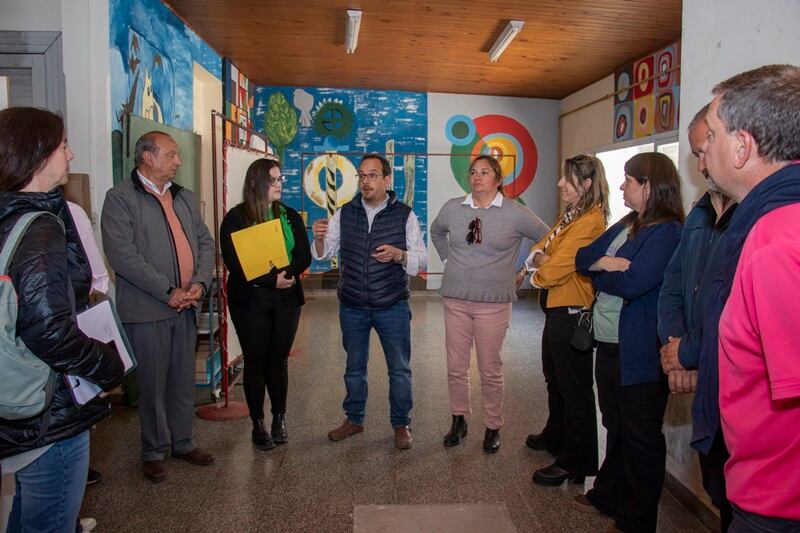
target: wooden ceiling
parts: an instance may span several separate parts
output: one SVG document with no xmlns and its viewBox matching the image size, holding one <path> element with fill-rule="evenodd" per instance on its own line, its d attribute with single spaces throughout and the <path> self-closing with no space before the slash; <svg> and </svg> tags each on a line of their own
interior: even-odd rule
<svg viewBox="0 0 800 533">
<path fill-rule="evenodd" d="M 300 0 L 293 2 L 254 0 L 167 0 L 174 10 L 221 55 L 228 58 L 255 83 L 263 85 L 339 87 L 551 98 L 560 99 L 605 76 L 625 64 L 681 37 L 681 0 L 519 0 L 515 1 L 441 0 Z M 497 63 L 490 63 L 487 52 L 509 20 L 525 20 L 525 26 Z M 357 51 L 349 56 L 343 47 L 347 9 L 361 9 L 363 13 Z"/>
</svg>

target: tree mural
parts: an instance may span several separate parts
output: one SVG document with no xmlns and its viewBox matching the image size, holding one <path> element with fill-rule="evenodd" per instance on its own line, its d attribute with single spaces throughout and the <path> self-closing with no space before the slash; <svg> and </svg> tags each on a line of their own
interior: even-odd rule
<svg viewBox="0 0 800 533">
<path fill-rule="evenodd" d="M 267 111 L 264 126 L 264 130 L 268 137 L 269 141 L 275 148 L 282 166 L 284 165 L 286 147 L 293 141 L 297 133 L 297 114 L 294 108 L 289 103 L 285 96 L 279 92 L 274 92 L 269 98 Z"/>
</svg>

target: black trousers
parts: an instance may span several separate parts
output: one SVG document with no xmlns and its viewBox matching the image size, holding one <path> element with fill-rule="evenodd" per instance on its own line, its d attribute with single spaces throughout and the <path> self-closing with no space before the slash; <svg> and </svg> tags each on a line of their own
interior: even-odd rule
<svg viewBox="0 0 800 533">
<path fill-rule="evenodd" d="M 800 529 L 800 521 L 772 517 L 768 517 L 745 511 L 733 505 L 732 510 L 733 519 L 729 531 L 732 533 L 797 533 Z"/>
<path fill-rule="evenodd" d="M 730 456 L 725 444 L 721 428 L 718 429 L 708 454 L 699 453 L 699 461 L 701 470 L 703 485 L 713 503 L 720 511 L 721 532 L 727 532 L 731 524 L 733 518 L 731 505 L 727 498 L 726 485 L 724 474 L 724 465 Z"/>
<path fill-rule="evenodd" d="M 251 419 L 255 421 L 264 418 L 265 387 L 270 399 L 272 415 L 285 413 L 288 387 L 288 357 L 297 331 L 302 307 L 296 306 L 285 308 L 257 309 L 247 306 L 239 306 L 229 301 L 230 314 L 243 351 L 244 361 L 243 382 L 245 395 Z"/>
<path fill-rule="evenodd" d="M 591 476 L 597 474 L 598 462 L 596 412 L 593 385 L 593 362 L 592 351 L 581 352 L 571 347 L 570 340 L 578 318 L 578 314 L 569 314 L 566 307 L 546 309 L 546 318 L 542 340 L 542 358 L 543 370 L 547 386 L 549 415 L 547 423 L 543 432 L 548 451 L 558 456 L 555 464 L 576 475 Z"/>
<path fill-rule="evenodd" d="M 602 422 L 607 431 L 606 456 L 597 476 L 593 488 L 585 496 L 604 513 L 615 518 L 617 527 L 626 532 L 656 532 L 659 501 L 665 476 L 666 445 L 662 425 L 669 392 L 666 380 L 651 383 L 623 386 L 621 380 L 618 344 L 599 343 L 597 350 L 596 373 L 599 405 L 602 415 Z"/>
</svg>

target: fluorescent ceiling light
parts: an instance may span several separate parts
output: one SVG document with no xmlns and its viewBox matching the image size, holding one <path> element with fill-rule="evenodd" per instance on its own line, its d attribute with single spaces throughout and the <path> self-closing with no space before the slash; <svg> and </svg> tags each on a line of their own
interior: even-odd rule
<svg viewBox="0 0 800 533">
<path fill-rule="evenodd" d="M 345 42 L 346 52 L 349 54 L 353 54 L 358 44 L 358 40 L 360 25 L 362 14 L 362 10 L 347 10 L 347 23 L 345 37 Z"/>
<path fill-rule="evenodd" d="M 497 62 L 499 58 L 511 42 L 521 30 L 524 24 L 524 21 L 513 20 L 508 22 L 508 23 L 503 31 L 491 48 L 488 53 L 491 62 Z"/>
</svg>

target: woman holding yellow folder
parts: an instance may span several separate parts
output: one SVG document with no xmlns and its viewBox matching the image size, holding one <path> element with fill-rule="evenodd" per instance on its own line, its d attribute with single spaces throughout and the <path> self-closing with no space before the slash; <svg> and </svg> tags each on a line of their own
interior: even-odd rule
<svg viewBox="0 0 800 533">
<path fill-rule="evenodd" d="M 227 288 L 229 310 L 244 354 L 244 390 L 253 425 L 252 441 L 259 449 L 268 450 L 288 441 L 285 418 L 288 383 L 288 356 L 296 334 L 304 298 L 299 276 L 310 266 L 311 258 L 306 229 L 303 220 L 297 212 L 279 201 L 285 180 L 278 162 L 270 159 L 258 159 L 248 167 L 243 188 L 243 202 L 230 210 L 223 219 L 220 232 L 220 245 L 224 262 L 229 272 Z M 266 274 L 248 281 L 244 274 L 231 237 L 232 233 L 272 220 L 279 220 L 289 261 L 288 267 L 274 268 Z M 264 424 L 265 389 L 269 396 L 273 418 L 270 432 Z"/>
</svg>

